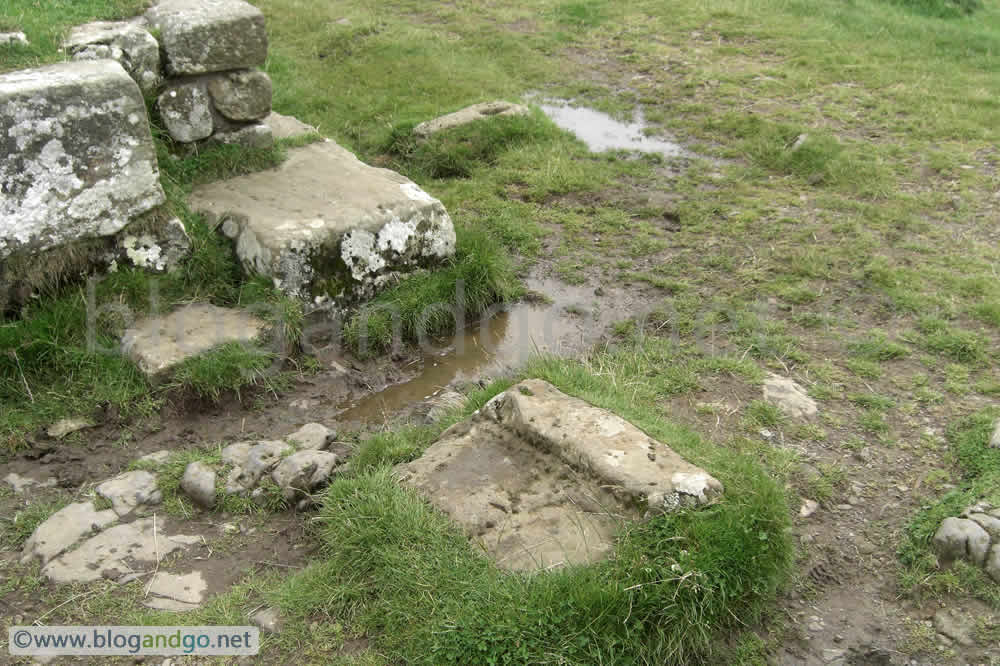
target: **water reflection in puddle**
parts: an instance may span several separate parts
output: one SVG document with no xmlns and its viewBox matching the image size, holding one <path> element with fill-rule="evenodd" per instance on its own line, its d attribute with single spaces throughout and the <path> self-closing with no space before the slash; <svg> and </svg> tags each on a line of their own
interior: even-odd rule
<svg viewBox="0 0 1000 666">
<path fill-rule="evenodd" d="M 661 154 L 667 157 L 677 157 L 690 155 L 679 144 L 665 139 L 648 136 L 643 132 L 647 127 L 641 112 L 637 111 L 632 122 L 621 122 L 607 114 L 585 107 L 575 107 L 566 102 L 549 101 L 539 105 L 543 112 L 558 126 L 573 133 L 588 146 L 591 151 L 626 150 Z"/>
<path fill-rule="evenodd" d="M 492 315 L 466 327 L 462 334 L 444 342 L 436 349 L 424 349 L 423 368 L 413 379 L 368 396 L 356 403 L 342 406 L 346 409 L 337 416 L 344 423 L 382 421 L 384 417 L 402 408 L 421 402 L 454 382 L 474 380 L 482 376 L 496 375 L 508 368 L 516 368 L 537 354 L 572 354 L 593 345 L 607 326 L 628 316 L 639 306 L 630 295 L 610 289 L 603 298 L 596 298 L 591 287 L 565 285 L 556 281 L 529 281 L 529 285 L 553 299 L 551 303 L 519 303 L 496 309 Z"/>
</svg>

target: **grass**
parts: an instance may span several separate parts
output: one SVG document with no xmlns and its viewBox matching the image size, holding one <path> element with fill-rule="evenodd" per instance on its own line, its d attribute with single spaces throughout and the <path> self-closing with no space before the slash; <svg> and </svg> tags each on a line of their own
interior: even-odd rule
<svg viewBox="0 0 1000 666">
<path fill-rule="evenodd" d="M 38 526 L 52 515 L 67 505 L 69 500 L 62 499 L 29 503 L 11 516 L 5 517 L 0 526 L 0 549 L 19 550 Z"/>
<path fill-rule="evenodd" d="M 996 506 L 1000 505 L 1000 449 L 989 448 L 988 444 L 995 421 L 1000 412 L 992 408 L 979 411 L 953 424 L 948 430 L 949 448 L 962 477 L 958 487 L 948 492 L 918 513 L 907 527 L 899 552 L 903 567 L 902 580 L 904 587 L 915 596 L 957 594 L 977 598 L 989 604 L 995 609 L 1000 609 L 1000 592 L 981 568 L 961 561 L 946 569 L 940 566 L 931 546 L 931 540 L 944 518 L 958 515 L 980 500 Z"/>
<path fill-rule="evenodd" d="M 534 663 L 554 653 L 573 663 L 714 663 L 733 652 L 735 641 L 718 639 L 760 619 L 785 575 L 792 551 L 786 532 L 788 512 L 783 490 L 750 456 L 735 454 L 665 420 L 655 404 L 671 391 L 672 381 L 657 365 L 636 364 L 636 356 L 670 343 L 662 340 L 640 349 L 634 347 L 593 359 L 612 376 L 597 376 L 584 364 L 553 359 L 533 362 L 521 374 L 548 379 L 564 390 L 620 412 L 717 476 L 727 487 L 725 499 L 716 506 L 668 515 L 623 528 L 613 561 L 528 577 L 503 573 L 470 549 L 464 536 L 413 492 L 401 488 L 387 475 L 391 465 L 415 458 L 445 426 L 476 408 L 512 383 L 512 378 L 471 395 L 469 404 L 435 426 L 396 430 L 366 440 L 352 463 L 357 476 L 339 479 L 330 486 L 317 524 L 327 549 L 323 560 L 286 582 L 281 598 L 290 605 L 315 604 L 372 638 L 383 656 L 421 663 Z M 635 396 L 624 397 L 612 384 L 637 381 Z M 307 590 L 323 590 L 321 597 Z"/>
</svg>

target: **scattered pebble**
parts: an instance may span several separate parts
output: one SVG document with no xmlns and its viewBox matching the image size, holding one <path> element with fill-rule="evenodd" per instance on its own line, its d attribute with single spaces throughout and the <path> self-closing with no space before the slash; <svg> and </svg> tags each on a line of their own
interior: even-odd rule
<svg viewBox="0 0 1000 666">
<path fill-rule="evenodd" d="M 803 500 L 803 502 L 799 512 L 800 517 L 807 518 L 814 514 L 819 509 L 819 503 L 810 499 Z"/>
</svg>

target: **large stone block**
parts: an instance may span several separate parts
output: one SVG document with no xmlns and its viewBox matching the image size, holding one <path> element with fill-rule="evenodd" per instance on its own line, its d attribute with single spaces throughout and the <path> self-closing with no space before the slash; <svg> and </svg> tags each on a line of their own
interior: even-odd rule
<svg viewBox="0 0 1000 666">
<path fill-rule="evenodd" d="M 129 73 L 143 91 L 152 92 L 161 83 L 159 45 L 153 36 L 136 22 L 110 22 L 98 21 L 74 27 L 63 45 L 75 60 L 96 60 L 109 58 L 118 61 Z"/>
<path fill-rule="evenodd" d="M 33 252 L 56 247 L 71 241 L 112 235 L 124 227 L 135 217 L 165 201 L 161 186 L 143 98 L 137 85 L 117 61 L 103 60 L 73 62 L 0 74 L 0 152 L 5 156 L 0 168 L 0 259 L 17 252 Z"/>
<path fill-rule="evenodd" d="M 272 89 L 271 81 L 266 73 L 256 70 L 242 70 L 212 76 L 207 85 L 216 110 L 229 120 L 239 122 L 265 119 L 271 111 Z"/>
<path fill-rule="evenodd" d="M 223 231 L 236 241 L 236 251 L 247 270 L 273 277 L 276 285 L 288 293 L 299 297 L 332 298 L 339 304 L 370 296 L 395 275 L 433 264 L 455 253 L 455 234 L 453 224 L 442 204 L 408 179 L 392 171 L 369 166 L 335 143 L 327 141 L 292 150 L 287 161 L 276 169 L 197 187 L 189 200 L 191 208 L 221 217 Z"/>
<path fill-rule="evenodd" d="M 160 43 L 166 59 L 166 68 L 170 75 L 198 74 L 259 66 L 264 64 L 267 52 L 267 36 L 264 16 L 258 9 L 241 0 L 162 0 L 147 12 L 146 17 L 151 25 L 160 31 Z"/>
<path fill-rule="evenodd" d="M 212 110 L 209 96 L 203 81 L 186 81 L 172 83 L 161 93 L 157 100 L 157 106 L 165 126 L 172 138 L 179 142 L 187 143 L 207 138 L 212 134 L 214 127 Z"/>
<path fill-rule="evenodd" d="M 449 516 L 502 567 L 515 570 L 530 570 L 595 561 L 608 555 L 624 520 L 709 503 L 724 490 L 717 480 L 617 415 L 562 393 L 545 381 L 525 380 L 490 401 L 470 418 L 448 429 L 417 460 L 396 467 L 400 480 L 421 491 L 433 504 Z"/>
</svg>

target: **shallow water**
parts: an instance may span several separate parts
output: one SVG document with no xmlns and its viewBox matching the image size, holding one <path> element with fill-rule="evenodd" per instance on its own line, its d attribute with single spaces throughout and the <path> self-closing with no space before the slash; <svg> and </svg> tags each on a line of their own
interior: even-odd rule
<svg viewBox="0 0 1000 666">
<path fill-rule="evenodd" d="M 593 345 L 607 326 L 628 316 L 638 304 L 625 294 L 611 288 L 601 297 L 595 296 L 591 287 L 566 285 L 553 280 L 529 281 L 529 286 L 551 299 L 548 303 L 519 303 L 510 305 L 468 326 L 458 335 L 425 348 L 422 369 L 414 378 L 363 398 L 355 403 L 344 404 L 338 420 L 344 423 L 382 421 L 394 412 L 432 397 L 450 384 L 498 374 L 507 368 L 515 368 L 539 353 L 569 355 Z"/>
<path fill-rule="evenodd" d="M 675 157 L 684 156 L 688 154 L 679 144 L 662 138 L 648 136 L 643 132 L 648 126 L 644 121 L 641 111 L 637 111 L 632 122 L 621 122 L 607 114 L 589 108 L 570 106 L 568 102 L 550 102 L 539 104 L 543 112 L 558 126 L 573 133 L 588 146 L 592 152 L 601 152 L 611 150 L 626 150 L 661 154 L 667 157 Z"/>
</svg>

